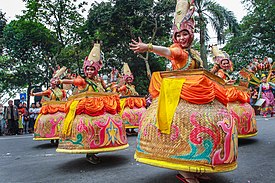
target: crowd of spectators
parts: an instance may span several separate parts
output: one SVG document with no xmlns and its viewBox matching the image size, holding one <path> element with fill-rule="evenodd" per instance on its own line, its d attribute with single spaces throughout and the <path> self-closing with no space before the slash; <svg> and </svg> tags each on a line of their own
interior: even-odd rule
<svg viewBox="0 0 275 183">
<path fill-rule="evenodd" d="M 9 100 L 8 102 L 8 106 L 3 106 L 3 104 L 0 104 L 0 136 L 5 135 L 20 135 L 24 134 L 33 133 L 34 131 L 34 127 L 35 121 L 39 113 L 41 108 L 41 104 L 39 103 L 32 103 L 30 108 L 28 109 L 26 103 L 19 103 L 18 106 L 13 104 L 13 100 Z"/>
</svg>

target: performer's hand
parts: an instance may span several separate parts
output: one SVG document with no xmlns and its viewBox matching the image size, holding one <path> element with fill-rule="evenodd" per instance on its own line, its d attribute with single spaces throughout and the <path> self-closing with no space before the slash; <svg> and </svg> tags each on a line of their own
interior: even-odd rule
<svg viewBox="0 0 275 183">
<path fill-rule="evenodd" d="M 133 53 L 140 53 L 147 52 L 148 50 L 148 45 L 142 42 L 141 38 L 139 36 L 138 38 L 138 42 L 133 39 L 132 38 L 132 43 L 129 43 L 130 47 L 131 50 L 135 52 Z"/>
<path fill-rule="evenodd" d="M 31 89 L 30 94 L 30 96 L 34 96 L 33 91 L 33 89 Z"/>
</svg>

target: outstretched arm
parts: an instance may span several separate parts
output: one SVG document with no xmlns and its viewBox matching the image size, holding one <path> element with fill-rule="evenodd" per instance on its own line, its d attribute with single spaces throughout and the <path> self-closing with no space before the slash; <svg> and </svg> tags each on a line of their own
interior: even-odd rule
<svg viewBox="0 0 275 183">
<path fill-rule="evenodd" d="M 31 89 L 30 96 L 49 96 L 50 94 L 49 90 L 46 90 L 41 92 L 33 93 L 33 89 L 32 91 Z"/>
<path fill-rule="evenodd" d="M 161 46 L 153 45 L 149 43 L 150 44 L 147 44 L 143 43 L 140 37 L 138 38 L 138 42 L 132 39 L 132 43 L 128 44 L 130 45 L 130 49 L 136 53 L 143 53 L 149 51 L 161 56 L 165 57 L 169 57 L 171 56 L 171 52 L 169 48 Z"/>
<path fill-rule="evenodd" d="M 58 79 L 57 84 L 74 84 L 74 80 L 70 79 L 64 79 L 63 80 L 59 80 Z"/>
</svg>

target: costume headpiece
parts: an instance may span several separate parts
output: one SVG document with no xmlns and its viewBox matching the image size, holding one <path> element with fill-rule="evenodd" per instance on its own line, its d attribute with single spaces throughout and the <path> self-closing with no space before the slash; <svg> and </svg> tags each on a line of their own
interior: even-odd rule
<svg viewBox="0 0 275 183">
<path fill-rule="evenodd" d="M 215 63 L 219 65 L 222 69 L 231 70 L 233 70 L 233 64 L 229 57 L 229 56 L 226 52 L 219 50 L 220 49 L 216 46 L 218 45 L 213 45 L 209 47 L 213 48 L 211 50 L 211 51 L 213 55 L 213 59 Z M 225 67 L 222 65 L 222 61 L 224 60 L 228 60 L 229 63 L 227 67 Z"/>
<path fill-rule="evenodd" d="M 94 43 L 93 47 L 88 57 L 86 57 L 84 61 L 83 68 L 85 74 L 86 76 L 86 67 L 94 67 L 96 71 L 95 73 L 97 74 L 100 69 L 102 68 L 103 64 L 101 54 L 101 50 L 100 43 Z"/>
<path fill-rule="evenodd" d="M 177 0 L 176 10 L 175 15 L 173 27 L 173 42 L 176 43 L 177 43 L 176 36 L 176 34 L 184 30 L 188 31 L 191 36 L 190 40 L 188 41 L 188 45 L 190 46 L 194 38 L 194 32 L 195 22 L 192 16 L 195 10 L 194 4 L 194 0 Z"/>
<path fill-rule="evenodd" d="M 130 67 L 129 69 L 128 63 L 124 63 L 123 68 L 123 78 L 126 82 L 126 79 L 130 77 L 132 80 L 132 82 L 134 78 L 132 73 L 131 72 Z"/>
</svg>

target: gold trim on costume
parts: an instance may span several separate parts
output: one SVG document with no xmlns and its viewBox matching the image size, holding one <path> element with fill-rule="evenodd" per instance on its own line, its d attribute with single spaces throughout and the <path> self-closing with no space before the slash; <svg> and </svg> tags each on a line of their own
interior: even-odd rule
<svg viewBox="0 0 275 183">
<path fill-rule="evenodd" d="M 61 149 L 57 148 L 56 151 L 57 152 L 61 153 L 78 154 L 96 153 L 104 152 L 108 152 L 112 151 L 121 150 L 125 149 L 129 147 L 129 144 L 126 144 L 126 145 L 115 147 L 103 148 L 91 149 L 87 150 L 89 149 L 82 149 L 84 150 L 78 149 L 73 150 L 67 149 Z"/>
<path fill-rule="evenodd" d="M 238 135 L 238 138 L 244 138 L 253 137 L 257 135 L 258 133 L 257 131 L 256 133 L 244 135 Z"/>
<path fill-rule="evenodd" d="M 164 161 L 156 160 L 145 158 L 141 158 L 137 157 L 137 154 L 141 154 L 136 152 L 134 156 L 134 157 L 136 160 L 136 161 L 147 164 L 159 167 L 172 169 L 174 170 L 178 170 L 191 172 L 202 173 L 213 173 L 222 172 L 231 171 L 237 168 L 237 162 L 233 162 L 232 164 L 222 165 L 211 166 L 207 165 L 203 165 L 199 166 L 199 165 L 192 164 L 189 162 L 185 162 L 181 164 L 179 162 L 168 162 Z"/>
</svg>

